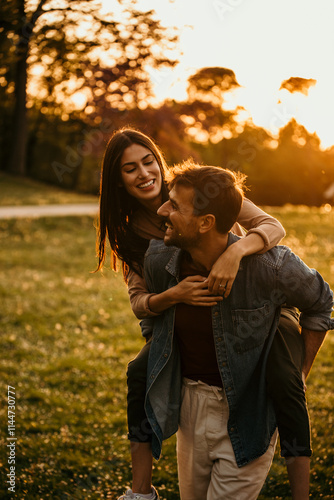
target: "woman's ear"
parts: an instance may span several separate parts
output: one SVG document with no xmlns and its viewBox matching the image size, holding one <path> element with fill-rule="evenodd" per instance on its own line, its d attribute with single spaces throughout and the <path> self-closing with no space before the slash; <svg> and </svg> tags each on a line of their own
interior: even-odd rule
<svg viewBox="0 0 334 500">
<path fill-rule="evenodd" d="M 206 214 L 201 217 L 201 219 L 199 227 L 199 231 L 202 233 L 206 233 L 206 232 L 211 230 L 215 225 L 216 221 L 215 216 L 212 214 Z"/>
</svg>

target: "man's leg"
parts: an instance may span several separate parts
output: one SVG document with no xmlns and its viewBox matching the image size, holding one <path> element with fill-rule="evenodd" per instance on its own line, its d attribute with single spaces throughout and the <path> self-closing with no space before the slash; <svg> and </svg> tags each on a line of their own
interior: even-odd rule
<svg viewBox="0 0 334 500">
<path fill-rule="evenodd" d="M 213 463 L 209 455 L 208 442 L 206 436 L 206 416 L 210 406 L 210 391 L 204 392 L 202 388 L 199 384 L 188 379 L 184 379 L 182 390 L 182 402 L 181 407 L 179 429 L 177 433 L 177 455 L 180 496 L 181 500 L 205 500 L 211 477 L 211 472 Z"/>
<path fill-rule="evenodd" d="M 226 500 L 256 500 L 260 492 L 265 481 L 271 465 L 274 454 L 277 436 L 276 431 L 271 440 L 268 450 L 263 455 L 244 466 L 239 468 L 236 463 L 232 446 L 229 438 L 225 437 L 225 442 L 221 442 L 221 446 L 218 445 L 215 451 L 217 458 L 214 463 L 212 471 L 211 480 L 206 499 L 211 500 L 223 499 Z"/>
<path fill-rule="evenodd" d="M 193 382 L 186 379 L 183 386 L 180 424 L 177 436 L 177 453 L 179 473 L 179 480 L 181 500 L 255 500 L 261 490 L 271 464 L 274 453 L 276 441 L 276 432 L 266 453 L 246 466 L 239 468 L 237 465 L 227 429 L 227 425 L 229 413 L 227 401 L 223 390 L 206 384 Z"/>
<path fill-rule="evenodd" d="M 268 359 L 267 370 L 267 381 L 268 391 L 274 402 L 280 437 L 281 449 L 281 455 L 285 458 L 286 462 L 293 500 L 307 500 L 309 496 L 309 473 L 311 452 L 309 419 L 301 374 L 304 352 L 303 340 L 300 334 L 298 323 L 295 318 L 293 313 L 283 307 L 279 326 L 274 338 Z"/>
</svg>

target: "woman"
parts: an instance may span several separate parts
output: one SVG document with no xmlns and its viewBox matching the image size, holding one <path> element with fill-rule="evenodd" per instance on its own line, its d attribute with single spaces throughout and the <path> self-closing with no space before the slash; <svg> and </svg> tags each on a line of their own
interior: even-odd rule
<svg viewBox="0 0 334 500">
<path fill-rule="evenodd" d="M 229 295 L 242 258 L 247 255 L 264 252 L 276 245 L 285 234 L 280 223 L 245 199 L 236 225 L 231 229 L 235 233 L 244 237 L 233 244 L 233 253 L 229 247 L 215 263 L 207 280 L 199 276 L 184 279 L 176 286 L 159 294 L 149 294 L 142 276 L 144 254 L 151 238 L 160 239 L 165 235 L 162 221 L 155 211 L 169 198 L 165 178 L 167 167 L 161 152 L 148 136 L 131 129 L 122 129 L 114 133 L 107 146 L 103 161 L 100 198 L 100 219 L 98 239 L 98 269 L 102 268 L 105 258 L 105 246 L 108 238 L 112 252 L 112 268 L 116 270 L 117 259 L 121 259 L 124 278 L 127 283 L 133 312 L 140 318 L 149 318 L 180 302 L 193 305 L 210 307 Z M 302 349 L 297 320 L 288 309 L 282 315 L 280 326 L 273 346 L 267 374 L 269 392 L 274 401 L 281 439 L 282 456 L 296 456 L 296 445 L 290 444 L 298 442 L 298 452 L 303 454 L 292 467 L 287 466 L 293 491 L 308 483 L 308 458 L 310 451 L 308 416 L 301 377 Z M 159 498 L 151 484 L 152 474 L 152 456 L 150 444 L 151 430 L 148 425 L 144 409 L 144 402 L 146 386 L 146 369 L 150 345 L 149 341 L 128 368 L 128 422 L 131 447 L 133 478 L 132 489 L 120 498 Z M 280 366 L 280 359 L 286 358 L 284 349 L 289 351 L 291 344 L 295 361 Z M 149 339 L 151 327 L 147 323 L 142 325 L 143 335 Z M 292 409 L 285 410 L 287 396 L 292 402 Z M 249 230 L 246 236 L 241 226 Z"/>
</svg>

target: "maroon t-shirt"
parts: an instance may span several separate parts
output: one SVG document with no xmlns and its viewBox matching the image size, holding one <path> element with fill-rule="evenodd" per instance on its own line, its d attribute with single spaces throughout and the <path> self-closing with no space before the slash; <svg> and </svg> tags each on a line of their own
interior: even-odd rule
<svg viewBox="0 0 334 500">
<path fill-rule="evenodd" d="M 174 328 L 180 351 L 182 376 L 196 381 L 200 380 L 207 384 L 222 387 L 222 382 L 218 367 L 213 335 L 211 311 L 211 307 L 205 306 L 200 307 L 180 303 L 176 305 L 175 323 Z M 181 265 L 180 275 L 180 279 L 194 275 L 201 275 L 207 277 L 209 273 L 197 270 L 194 266 L 187 258 L 183 258 Z"/>
</svg>

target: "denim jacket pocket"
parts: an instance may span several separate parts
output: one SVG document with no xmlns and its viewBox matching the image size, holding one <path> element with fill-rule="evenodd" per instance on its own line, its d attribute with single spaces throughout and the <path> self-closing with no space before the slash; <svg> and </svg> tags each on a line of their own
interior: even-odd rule
<svg viewBox="0 0 334 500">
<path fill-rule="evenodd" d="M 240 309 L 232 311 L 232 317 L 234 329 L 234 350 L 238 353 L 243 353 L 260 346 L 264 343 L 269 334 L 272 321 L 272 316 L 269 305 L 267 304 L 257 309 Z"/>
</svg>

